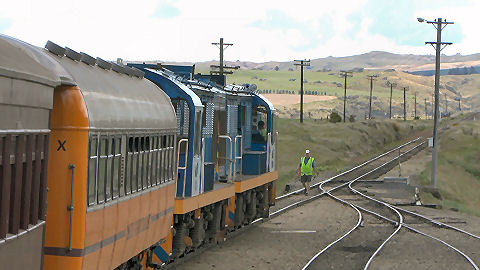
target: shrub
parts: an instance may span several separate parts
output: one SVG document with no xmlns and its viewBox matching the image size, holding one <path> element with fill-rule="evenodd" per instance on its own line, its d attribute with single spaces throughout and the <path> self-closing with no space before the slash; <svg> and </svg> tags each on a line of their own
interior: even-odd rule
<svg viewBox="0 0 480 270">
<path fill-rule="evenodd" d="M 329 120 L 329 122 L 334 123 L 341 122 L 342 120 L 341 116 L 336 112 L 332 112 L 330 115 Z"/>
<path fill-rule="evenodd" d="M 349 122 L 355 122 L 355 115 L 350 115 L 349 120 Z"/>
</svg>

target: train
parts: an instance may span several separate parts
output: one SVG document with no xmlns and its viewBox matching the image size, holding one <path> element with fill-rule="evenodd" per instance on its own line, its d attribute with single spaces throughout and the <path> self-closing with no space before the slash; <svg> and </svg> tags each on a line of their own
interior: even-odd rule
<svg viewBox="0 0 480 270">
<path fill-rule="evenodd" d="M 158 269 L 212 243 L 224 242 L 227 234 L 249 224 L 259 217 L 268 217 L 270 207 L 275 204 L 276 181 L 278 177 L 276 148 L 277 140 L 275 107 L 258 92 L 255 85 L 226 84 L 224 76 L 195 73 L 195 65 L 175 65 L 111 62 L 48 41 L 43 49 L 5 35 L 0 36 L 0 264 L 7 269 Z"/>
</svg>

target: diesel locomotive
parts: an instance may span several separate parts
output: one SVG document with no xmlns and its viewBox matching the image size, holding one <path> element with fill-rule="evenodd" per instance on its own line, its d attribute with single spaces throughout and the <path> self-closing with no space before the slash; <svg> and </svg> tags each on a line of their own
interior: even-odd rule
<svg viewBox="0 0 480 270">
<path fill-rule="evenodd" d="M 269 207 L 275 203 L 276 149 L 275 109 L 269 101 L 257 93 L 254 85 L 226 85 L 224 77 L 195 74 L 195 66 L 181 66 L 156 64 L 114 63 L 47 42 L 45 48 L 39 48 L 7 36 L 0 35 L 0 264 L 7 269 L 147 269 L 158 268 L 208 244 L 223 241 L 228 233 L 269 214 Z"/>
</svg>

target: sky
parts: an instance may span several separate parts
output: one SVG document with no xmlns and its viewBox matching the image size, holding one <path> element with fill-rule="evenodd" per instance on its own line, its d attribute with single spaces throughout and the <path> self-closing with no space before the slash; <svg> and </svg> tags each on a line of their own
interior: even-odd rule
<svg viewBox="0 0 480 270">
<path fill-rule="evenodd" d="M 132 1 L 110 0 L 4 0 L 0 9 L 0 33 L 11 36 L 42 48 L 48 40 L 92 56 L 110 60 L 121 58 L 127 60 L 151 60 L 197 62 L 218 59 L 218 49 L 211 44 L 223 37 L 225 42 L 235 44 L 225 50 L 225 60 L 262 62 L 269 61 L 290 61 L 294 59 L 313 59 L 331 56 L 338 57 L 366 53 L 372 51 L 384 51 L 403 54 L 434 54 L 434 48 L 425 45 L 425 41 L 436 41 L 436 31 L 432 25 L 417 22 L 417 17 L 433 20 L 440 17 L 452 22 L 442 32 L 442 41 L 455 43 L 441 52 L 448 55 L 459 53 L 465 55 L 480 52 L 480 37 L 475 20 L 480 12 L 480 0 L 338 0 L 332 1 L 316 0 L 312 1 L 254 0 L 231 1 L 227 0 L 142 0 Z"/>
</svg>

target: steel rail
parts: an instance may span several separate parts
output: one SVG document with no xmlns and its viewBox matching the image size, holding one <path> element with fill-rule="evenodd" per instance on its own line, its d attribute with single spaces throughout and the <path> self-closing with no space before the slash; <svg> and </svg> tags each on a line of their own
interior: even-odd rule
<svg viewBox="0 0 480 270">
<path fill-rule="evenodd" d="M 365 270 L 371 262 L 372 259 L 387 242 L 402 228 L 403 218 L 397 210 L 390 208 L 390 209 L 398 214 L 400 218 L 400 222 L 394 221 L 378 214 L 370 211 L 364 208 L 341 199 L 337 197 L 332 195 L 331 192 L 337 190 L 342 187 L 346 186 L 355 181 L 359 180 L 365 176 L 382 168 L 391 162 L 395 161 L 401 157 L 405 154 L 409 153 L 426 142 L 421 143 L 403 154 L 396 157 L 365 173 L 349 182 L 344 183 L 333 188 L 327 191 L 323 190 L 323 185 L 328 182 L 332 181 L 336 176 L 326 180 L 319 183 L 319 188 L 321 193 L 316 196 L 327 194 L 332 198 L 341 202 L 351 207 L 358 212 L 359 216 L 358 220 L 356 225 L 343 235 L 328 245 L 323 249 L 316 254 L 306 263 L 302 269 L 303 270 L 307 269 L 316 258 L 322 254 L 327 250 L 347 236 L 360 226 L 362 220 L 362 216 L 359 210 L 360 209 L 380 218 L 383 218 L 390 222 L 398 224 L 394 234 L 390 235 L 388 239 L 382 243 L 382 245 L 376 250 L 374 254 L 368 261 Z M 380 156 L 385 156 L 386 153 L 390 153 L 401 148 L 398 147 L 397 148 L 389 151 Z M 417 138 L 416 140 L 406 143 L 402 147 L 419 140 L 421 138 Z M 371 162 L 364 162 L 365 166 Z M 377 158 L 373 158 L 376 160 Z"/>
<path fill-rule="evenodd" d="M 356 170 L 381 158 L 395 151 L 415 142 L 421 139 L 420 138 L 419 136 L 418 138 L 414 139 L 386 152 L 362 163 L 346 171 L 320 182 L 314 184 L 309 187 L 314 188 L 318 186 L 322 183 L 325 182 L 329 182 L 337 178 Z M 296 190 L 277 197 L 276 196 L 276 200 L 281 200 L 296 194 L 300 194 L 304 190 L 302 187 L 301 189 Z"/>
<path fill-rule="evenodd" d="M 250 225 L 262 223 L 283 213 L 287 211 L 292 208 L 300 206 L 316 199 L 328 193 L 326 192 L 322 192 L 312 196 L 300 201 L 291 204 L 273 212 L 269 214 L 269 218 L 259 218 L 253 221 L 252 221 Z M 412 140 L 386 152 L 367 161 L 349 170 L 325 180 L 315 184 L 311 187 L 315 187 L 323 183 L 326 183 L 362 167 L 403 147 L 415 142 L 421 138 L 417 138 Z M 363 177 L 383 167 L 393 161 L 397 160 L 398 156 L 395 156 L 391 161 L 383 163 L 383 164 L 358 177 L 358 181 Z M 250 226 L 246 226 L 229 233 L 228 238 L 237 236 L 242 232 L 252 227 Z M 206 251 L 206 248 L 200 248 L 195 252 L 187 254 L 184 256 L 193 257 L 197 256 Z M 184 260 L 177 261 L 177 260 L 173 262 L 166 265 L 166 268 L 169 269 L 182 262 Z M 333 189 L 329 190 L 329 192 L 349 184 L 346 182 L 338 186 Z M 295 194 L 295 191 L 284 195 L 279 197 L 286 197 Z M 300 192 L 303 190 L 301 188 Z"/>
<path fill-rule="evenodd" d="M 402 212 L 418 217 L 427 221 L 435 225 L 440 227 L 449 229 L 465 234 L 477 239 L 480 239 L 480 236 L 474 234 L 466 231 L 454 226 L 444 223 L 435 220 L 427 217 L 423 215 L 404 209 L 396 206 L 392 206 Z"/>
<path fill-rule="evenodd" d="M 404 223 L 401 228 L 405 228 L 413 232 L 442 243 L 444 245 L 458 253 L 462 256 L 471 264 L 474 269 L 479 270 L 478 266 L 474 262 L 470 257 L 463 252 L 452 245 L 434 236 L 427 234 L 408 225 Z M 340 201 L 345 204 L 351 205 L 355 208 L 365 212 L 374 216 L 380 219 L 382 219 L 396 225 L 398 222 L 394 220 L 388 218 L 382 215 L 370 210 L 358 205 L 348 202 L 329 194 L 333 198 Z M 313 257 L 302 270 L 304 270 L 320 255 L 329 248 L 342 239 L 351 232 L 349 231 L 348 233 L 333 242 Z"/>
<path fill-rule="evenodd" d="M 438 238 L 420 231 L 408 225 L 403 223 L 403 217 L 400 211 L 425 219 L 438 226 L 445 227 L 464 233 L 475 238 L 479 237 L 475 235 L 450 225 L 442 223 L 421 215 L 389 204 L 383 201 L 378 200 L 366 195 L 352 187 L 353 184 L 365 175 L 371 173 L 369 172 L 348 182 L 333 188 L 328 191 L 323 190 L 323 186 L 327 181 L 322 182 L 319 187 L 322 192 L 321 194 L 327 193 L 331 197 L 353 208 L 357 211 L 361 210 L 374 216 L 380 219 L 383 219 L 397 226 L 397 228 L 377 249 L 370 257 L 363 270 L 369 269 L 368 268 L 375 257 L 384 246 L 399 232 L 402 227 L 426 237 L 430 238 L 439 242 L 461 255 L 471 264 L 473 268 L 479 270 L 478 266 L 474 262 L 470 257 L 452 245 Z M 398 222 L 355 204 L 345 201 L 329 193 L 347 185 L 347 183 L 350 191 L 366 199 L 377 203 L 387 207 L 396 213 L 399 218 Z M 314 256 L 309 261 L 302 269 L 303 270 L 308 268 L 315 259 L 335 244 L 340 241 L 360 226 L 358 222 L 352 229 L 328 245 Z M 406 152 L 372 170 L 375 171 L 390 163 L 396 159 L 400 159 L 403 156 L 413 151 L 426 142 L 423 142 Z"/>
</svg>

